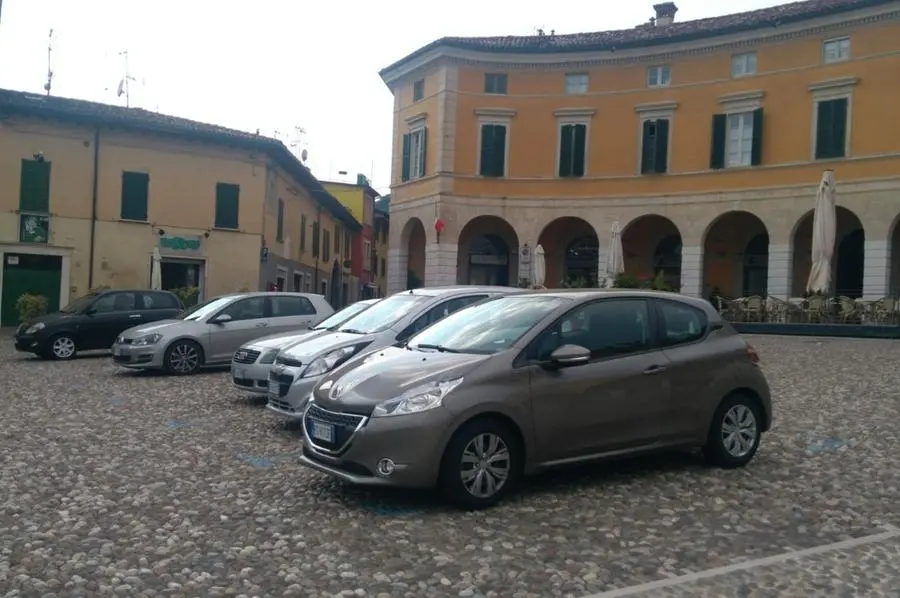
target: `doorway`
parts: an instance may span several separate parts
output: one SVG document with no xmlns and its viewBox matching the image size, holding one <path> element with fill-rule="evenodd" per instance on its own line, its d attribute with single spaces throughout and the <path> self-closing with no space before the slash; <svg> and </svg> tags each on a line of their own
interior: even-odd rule
<svg viewBox="0 0 900 598">
<path fill-rule="evenodd" d="M 205 264 L 201 261 L 167 258 L 163 257 L 160 265 L 161 269 L 162 290 L 173 291 L 177 289 L 197 288 L 198 302 L 204 298 L 204 277 Z"/>
<path fill-rule="evenodd" d="M 40 295 L 46 298 L 48 314 L 60 309 L 60 290 L 62 278 L 62 256 L 19 253 L 4 253 L 3 258 L 2 277 L 0 281 L 0 326 L 15 326 L 19 324 L 19 316 L 15 305 L 19 297 L 24 294 Z"/>
</svg>

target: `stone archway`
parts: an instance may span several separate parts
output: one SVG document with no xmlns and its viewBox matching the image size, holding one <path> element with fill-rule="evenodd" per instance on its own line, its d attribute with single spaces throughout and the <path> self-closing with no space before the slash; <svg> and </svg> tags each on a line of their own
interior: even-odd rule
<svg viewBox="0 0 900 598">
<path fill-rule="evenodd" d="M 548 288 L 564 286 L 598 287 L 599 257 L 599 238 L 593 226 L 583 219 L 576 217 L 562 217 L 554 220 L 545 226 L 539 237 L 539 243 L 544 250 L 546 271 L 545 284 Z"/>
<path fill-rule="evenodd" d="M 767 228 L 760 218 L 750 212 L 742 211 L 731 211 L 718 216 L 708 228 L 704 238 L 703 263 L 703 294 L 707 297 L 713 296 L 738 297 L 755 295 L 766 296 L 768 283 L 768 253 L 769 237 Z"/>
<path fill-rule="evenodd" d="M 518 251 L 519 241 L 516 232 L 510 223 L 498 216 L 487 215 L 474 218 L 467 223 L 460 232 L 458 240 L 457 273 L 457 284 L 470 284 L 512 286 L 518 285 Z"/>
<path fill-rule="evenodd" d="M 622 232 L 622 241 L 624 256 L 625 273 L 636 277 L 641 281 L 655 278 L 661 271 L 666 285 L 673 290 L 679 290 L 681 286 L 682 252 L 682 239 L 680 231 L 674 223 L 666 217 L 654 214 L 648 214 L 637 218 L 628 224 Z"/>
<path fill-rule="evenodd" d="M 401 267 L 405 270 L 405 274 L 401 273 L 401 279 L 405 281 L 403 288 L 410 289 L 423 287 L 425 283 L 426 237 L 425 227 L 420 219 L 413 217 L 407 221 L 401 233 L 401 248 L 405 249 L 406 257 L 405 263 L 401 263 Z"/>
<path fill-rule="evenodd" d="M 852 298 L 862 298 L 865 261 L 865 232 L 860 219 L 854 212 L 842 206 L 837 206 L 835 211 L 836 221 L 835 247 L 832 262 L 832 295 L 845 296 Z M 792 296 L 799 297 L 805 294 L 811 266 L 813 211 L 809 211 L 799 219 L 792 236 L 793 264 Z"/>
</svg>

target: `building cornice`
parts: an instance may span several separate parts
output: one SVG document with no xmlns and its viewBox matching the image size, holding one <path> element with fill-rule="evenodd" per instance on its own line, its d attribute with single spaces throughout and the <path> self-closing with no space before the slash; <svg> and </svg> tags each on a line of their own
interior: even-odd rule
<svg viewBox="0 0 900 598">
<path fill-rule="evenodd" d="M 829 91 L 837 89 L 843 89 L 855 87 L 859 81 L 858 77 L 852 76 L 843 77 L 821 81 L 810 84 L 808 88 L 810 92 L 816 92 Z"/>
<path fill-rule="evenodd" d="M 847 29 L 866 27 L 900 19 L 900 11 L 895 3 L 784 25 L 693 41 L 616 51 L 568 52 L 532 54 L 522 53 L 500 53 L 439 46 L 416 58 L 397 65 L 382 72 L 382 79 L 390 88 L 414 72 L 420 71 L 434 62 L 442 59 L 457 65 L 508 70 L 585 69 L 597 67 L 660 63 L 722 52 L 747 51 L 762 45 L 787 42 L 796 39 L 845 33 Z"/>
<path fill-rule="evenodd" d="M 592 108 L 572 107 L 574 108 L 561 108 L 554 111 L 554 116 L 558 118 L 567 117 L 592 117 L 596 114 L 596 110 Z"/>
<path fill-rule="evenodd" d="M 480 108 L 475 108 L 473 113 L 477 116 L 490 117 L 496 117 L 511 118 L 516 115 L 516 110 L 507 108 L 500 108 L 482 107 Z"/>
</svg>

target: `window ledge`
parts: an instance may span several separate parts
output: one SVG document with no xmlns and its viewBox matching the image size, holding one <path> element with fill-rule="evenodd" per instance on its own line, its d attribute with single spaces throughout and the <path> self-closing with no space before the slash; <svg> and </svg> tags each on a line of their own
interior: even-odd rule
<svg viewBox="0 0 900 598">
<path fill-rule="evenodd" d="M 144 224 L 148 224 L 148 220 L 146 218 L 142 219 L 126 218 L 119 218 L 118 221 L 124 223 Z"/>
<path fill-rule="evenodd" d="M 591 108 L 562 108 L 554 111 L 554 116 L 559 117 L 592 117 L 596 114 L 596 110 Z"/>
<path fill-rule="evenodd" d="M 217 226 L 213 226 L 213 230 L 217 231 L 232 232 L 240 232 L 240 229 L 237 227 L 232 228 L 230 227 Z"/>
<path fill-rule="evenodd" d="M 813 93 L 822 92 L 829 92 L 848 91 L 857 85 L 859 81 L 859 78 L 854 76 L 849 76 L 816 82 L 809 85 L 809 91 Z"/>
<path fill-rule="evenodd" d="M 755 90 L 753 91 L 745 91 L 726 94 L 719 96 L 718 101 L 723 104 L 738 102 L 743 102 L 757 100 L 761 100 L 765 97 L 765 92 L 761 90 Z"/>
<path fill-rule="evenodd" d="M 483 108 L 475 108 L 474 111 L 475 115 L 480 116 L 513 118 L 516 114 L 516 109 L 483 107 L 481 107 Z"/>
<path fill-rule="evenodd" d="M 635 105 L 634 109 L 636 113 L 641 114 L 660 112 L 672 112 L 680 105 L 675 101 L 668 101 L 664 102 L 646 103 Z"/>
<path fill-rule="evenodd" d="M 423 124 L 427 120 L 428 114 L 425 112 L 421 112 L 406 118 L 405 121 L 409 126 Z"/>
</svg>

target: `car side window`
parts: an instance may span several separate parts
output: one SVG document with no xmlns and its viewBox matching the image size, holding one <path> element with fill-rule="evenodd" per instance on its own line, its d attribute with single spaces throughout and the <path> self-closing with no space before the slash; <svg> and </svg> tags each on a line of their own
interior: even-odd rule
<svg viewBox="0 0 900 598">
<path fill-rule="evenodd" d="M 653 335 L 648 304 L 646 300 L 608 299 L 593 302 L 573 309 L 541 334 L 529 350 L 529 358 L 541 361 L 547 360 L 555 349 L 566 344 L 582 346 L 590 350 L 593 358 L 602 358 L 645 350 L 652 345 Z"/>
<path fill-rule="evenodd" d="M 662 318 L 663 342 L 667 347 L 699 340 L 705 336 L 708 326 L 708 320 L 706 315 L 702 310 L 672 301 L 656 301 Z"/>
<path fill-rule="evenodd" d="M 282 317 L 295 316 L 316 315 L 316 310 L 312 303 L 305 297 L 283 296 L 271 296 L 272 313 L 272 317 Z"/>
<path fill-rule="evenodd" d="M 178 309 L 179 307 L 175 298 L 167 293 L 153 292 L 144 292 L 141 296 L 141 309 L 145 310 L 168 309 Z"/>
<path fill-rule="evenodd" d="M 230 315 L 233 321 L 239 321 L 265 318 L 265 296 L 257 296 L 239 300 L 226 307 L 220 313 Z"/>
<path fill-rule="evenodd" d="M 404 341 L 410 337 L 446 316 L 467 306 L 487 298 L 487 294 L 459 297 L 442 302 L 429 310 L 417 318 L 405 329 L 398 336 L 398 340 Z"/>
<path fill-rule="evenodd" d="M 115 292 L 106 294 L 98 298 L 91 306 L 94 313 L 112 313 L 126 311 L 131 311 L 136 309 L 136 300 L 135 293 L 131 292 Z"/>
</svg>

